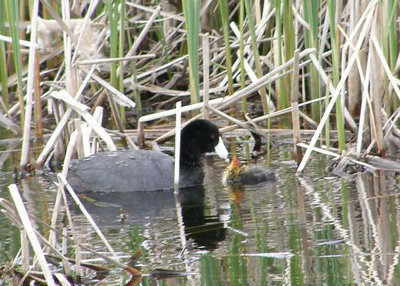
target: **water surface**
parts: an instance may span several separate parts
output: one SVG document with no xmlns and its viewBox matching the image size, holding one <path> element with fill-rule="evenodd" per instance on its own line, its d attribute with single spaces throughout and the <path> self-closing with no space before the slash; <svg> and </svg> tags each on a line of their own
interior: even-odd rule
<svg viewBox="0 0 400 286">
<path fill-rule="evenodd" d="M 315 155 L 303 177 L 299 178 L 295 175 L 296 166 L 286 145 L 274 148 L 271 166 L 276 170 L 277 182 L 250 186 L 234 186 L 224 187 L 221 183 L 221 176 L 226 164 L 217 158 L 210 157 L 205 160 L 206 177 L 204 187 L 182 191 L 177 197 L 171 192 L 120 194 L 94 194 L 81 198 L 117 253 L 127 262 L 130 255 L 140 248 L 143 252 L 135 263 L 145 274 L 155 273 L 156 269 L 180 271 L 188 275 L 161 280 L 162 285 L 343 285 L 357 284 L 378 285 L 395 285 L 400 283 L 399 262 L 399 210 L 398 177 L 392 172 L 358 173 L 351 179 L 345 180 L 324 172 L 330 158 Z M 38 228 L 46 233 L 57 189 L 51 176 L 33 176 L 20 181 L 18 185 L 24 197 L 29 212 Z M 19 249 L 19 232 L 4 215 L 0 213 L 0 264 L 9 264 Z M 80 242 L 90 246 L 103 253 L 109 253 L 86 220 L 70 200 L 76 229 Z M 13 180 L 13 167 L 16 161 L 10 156 L 4 163 L 0 179 L 0 197 L 10 199 L 7 187 Z M 98 284 L 109 285 L 120 285 L 130 280 L 126 272 L 116 269 Z M 141 282 L 144 285 L 153 285 L 150 277 L 145 276 Z M 263 164 L 264 156 L 256 161 L 251 160 L 250 164 Z M 95 275 L 89 271 L 85 274 L 87 279 L 94 279 Z M 82 252 L 84 258 L 95 258 L 91 253 Z M 67 252 L 73 254 L 73 248 Z"/>
</svg>

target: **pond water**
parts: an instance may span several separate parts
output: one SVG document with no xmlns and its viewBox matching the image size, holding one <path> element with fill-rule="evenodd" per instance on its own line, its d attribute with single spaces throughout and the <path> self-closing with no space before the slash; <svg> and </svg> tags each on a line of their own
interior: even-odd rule
<svg viewBox="0 0 400 286">
<path fill-rule="evenodd" d="M 140 285 L 348 285 L 352 284 L 381 285 L 400 285 L 399 252 L 400 216 L 398 178 L 394 173 L 380 171 L 373 173 L 359 173 L 347 180 L 327 174 L 325 169 L 330 159 L 323 156 L 315 156 L 303 177 L 295 177 L 296 165 L 292 159 L 291 146 L 281 145 L 273 148 L 271 164 L 277 175 L 277 182 L 247 186 L 223 187 L 221 177 L 226 164 L 217 158 L 209 157 L 205 160 L 206 177 L 204 187 L 185 190 L 177 196 L 170 192 L 123 194 L 95 194 L 81 198 L 89 211 L 123 262 L 127 262 L 132 254 L 140 249 L 142 253 L 135 263 L 145 275 Z M 56 192 L 56 188 L 51 177 L 38 175 L 19 181 L 18 186 L 26 202 L 27 208 L 39 229 L 45 232 L 49 223 Z M 19 232 L 4 215 L 0 213 L 0 265 L 7 265 L 12 261 L 20 246 Z M 89 224 L 76 208 L 72 208 L 76 227 L 81 242 L 109 255 L 106 249 Z M 14 181 L 13 168 L 17 161 L 11 156 L 4 161 L 0 179 L 0 197 L 10 199 L 7 186 Z M 115 269 L 97 285 L 122 285 L 131 279 L 125 271 Z M 179 273 L 173 272 L 156 282 L 160 269 L 178 271 L 186 275 L 171 277 Z M 262 164 L 265 159 L 261 156 L 256 163 L 253 159 L 250 164 Z M 88 270 L 85 277 L 95 280 L 94 274 Z M 88 253 L 82 253 L 84 258 L 96 257 Z M 245 150 L 245 144 L 239 144 L 237 150 Z M 4 280 L 0 280 L 0 285 L 6 285 Z"/>
</svg>

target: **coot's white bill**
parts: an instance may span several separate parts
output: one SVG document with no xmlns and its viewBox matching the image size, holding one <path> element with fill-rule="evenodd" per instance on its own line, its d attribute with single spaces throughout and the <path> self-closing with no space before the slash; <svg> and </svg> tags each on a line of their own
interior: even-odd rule
<svg viewBox="0 0 400 286">
<path fill-rule="evenodd" d="M 221 137 L 219 137 L 219 141 L 215 148 L 215 151 L 219 157 L 225 160 L 227 160 L 229 154 L 225 146 Z"/>
</svg>

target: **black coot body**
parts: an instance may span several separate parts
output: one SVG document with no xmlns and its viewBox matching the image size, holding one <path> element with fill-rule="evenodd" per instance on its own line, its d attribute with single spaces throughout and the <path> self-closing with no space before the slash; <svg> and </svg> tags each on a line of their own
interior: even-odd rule
<svg viewBox="0 0 400 286">
<path fill-rule="evenodd" d="M 97 154 L 80 160 L 76 160 L 71 163 L 70 169 L 68 175 L 68 181 L 77 192 L 106 191 L 122 192 L 143 191 L 165 190 L 173 188 L 173 181 L 174 159 L 170 156 L 161 152 L 146 150 L 127 150 L 123 151 L 107 152 Z M 205 120 L 195 120 L 184 127 L 181 132 L 180 187 L 184 188 L 203 184 L 204 173 L 201 164 L 201 156 L 207 152 L 216 152 L 220 157 L 225 159 L 228 157 L 228 153 L 222 141 L 217 127 L 209 121 Z"/>
</svg>

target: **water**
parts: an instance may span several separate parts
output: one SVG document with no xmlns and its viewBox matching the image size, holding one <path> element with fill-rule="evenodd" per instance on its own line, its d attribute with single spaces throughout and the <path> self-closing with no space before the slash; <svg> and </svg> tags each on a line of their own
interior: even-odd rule
<svg viewBox="0 0 400 286">
<path fill-rule="evenodd" d="M 276 170 L 277 181 L 272 183 L 238 187 L 224 187 L 220 182 L 225 163 L 217 158 L 208 158 L 205 162 L 206 175 L 204 188 L 191 189 L 176 197 L 170 192 L 101 195 L 97 194 L 82 199 L 115 250 L 127 262 L 129 257 L 140 248 L 143 252 L 134 263 L 146 274 L 152 274 L 157 277 L 157 269 L 174 270 L 186 275 L 159 280 L 158 285 L 346 285 L 354 284 L 375 285 L 396 285 L 400 283 L 399 262 L 399 196 L 397 175 L 389 172 L 364 173 L 356 174 L 350 181 L 326 174 L 324 170 L 330 159 L 316 155 L 308 166 L 304 177 L 298 179 L 295 175 L 296 166 L 286 145 L 274 148 L 271 166 Z M 46 233 L 55 196 L 56 188 L 49 177 L 35 176 L 22 181 L 18 184 L 26 202 L 28 210 L 40 230 Z M 0 213 L 0 264 L 8 265 L 19 249 L 19 232 L 4 215 Z M 72 211 L 79 240 L 84 244 L 111 256 L 85 219 L 74 206 Z M 7 187 L 13 180 L 13 162 L 10 157 L 4 165 L 0 180 L 0 197 L 9 199 Z M 131 279 L 126 272 L 115 268 L 99 285 L 122 285 Z M 142 285 L 155 285 L 152 278 L 146 275 L 141 281 Z M 84 276 L 88 281 L 96 277 L 88 269 Z M 83 252 L 84 258 L 97 257 Z M 101 265 L 111 265 L 103 262 L 96 262 Z"/>
</svg>

